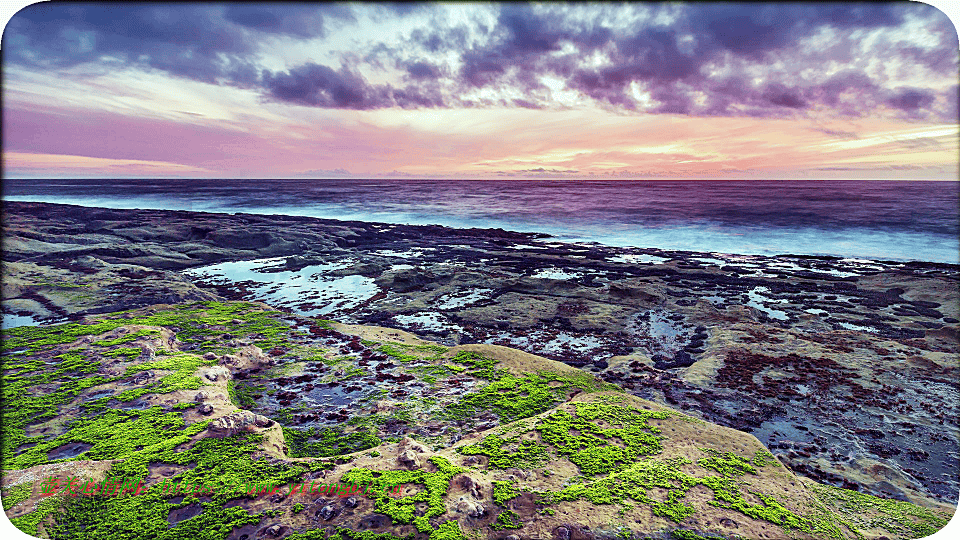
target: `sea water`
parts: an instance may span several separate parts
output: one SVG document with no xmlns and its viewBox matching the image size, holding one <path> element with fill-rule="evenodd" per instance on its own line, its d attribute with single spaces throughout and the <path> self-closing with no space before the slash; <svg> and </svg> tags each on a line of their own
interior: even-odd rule
<svg viewBox="0 0 960 540">
<path fill-rule="evenodd" d="M 325 180 L 174 179 L 162 180 L 4 180 L 4 200 L 53 202 L 113 208 L 170 209 L 235 213 L 282 214 L 400 224 L 437 224 L 455 227 L 480 227 L 552 234 L 556 240 L 691 251 L 762 255 L 790 254 L 842 256 L 876 260 L 917 260 L 960 264 L 958 181 L 665 181 L 419 180 L 347 179 Z"/>
</svg>

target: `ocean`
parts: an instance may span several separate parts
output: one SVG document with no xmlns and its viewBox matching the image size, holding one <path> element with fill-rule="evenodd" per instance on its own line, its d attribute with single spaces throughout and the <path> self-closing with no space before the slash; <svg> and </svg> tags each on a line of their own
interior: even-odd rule
<svg viewBox="0 0 960 540">
<path fill-rule="evenodd" d="M 960 264 L 960 182 L 868 181 L 612 181 L 526 180 L 393 180 L 376 179 L 286 180 L 214 179 L 3 180 L 4 200 L 51 202 L 114 208 L 137 208 L 294 215 L 375 222 L 493 228 L 550 234 L 563 241 L 721 253 L 764 255 L 793 254 L 904 261 L 915 260 Z"/>
</svg>

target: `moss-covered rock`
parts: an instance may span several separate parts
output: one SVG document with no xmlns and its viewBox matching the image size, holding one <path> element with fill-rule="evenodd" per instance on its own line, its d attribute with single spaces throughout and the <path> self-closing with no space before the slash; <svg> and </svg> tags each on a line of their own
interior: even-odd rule
<svg viewBox="0 0 960 540">
<path fill-rule="evenodd" d="M 952 509 L 921 507 L 800 480 L 751 435 L 708 423 L 624 393 L 621 388 L 559 363 L 493 346 L 444 347 L 386 329 L 337 325 L 284 314 L 257 303 L 203 302 L 173 306 L 158 306 L 56 326 L 21 328 L 3 332 L 3 501 L 15 525 L 31 534 L 52 538 L 217 538 L 285 535 L 291 539 L 366 540 L 499 538 L 510 533 L 529 538 L 549 538 L 560 528 L 619 538 L 760 538 L 916 538 L 942 528 Z"/>
</svg>

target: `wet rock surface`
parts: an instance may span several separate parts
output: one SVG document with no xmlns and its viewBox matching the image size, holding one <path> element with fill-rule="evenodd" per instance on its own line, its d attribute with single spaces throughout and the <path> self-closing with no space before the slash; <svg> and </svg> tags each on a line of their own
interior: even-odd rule
<svg viewBox="0 0 960 540">
<path fill-rule="evenodd" d="M 290 313 L 412 331 L 447 345 L 481 343 L 510 346 L 591 371 L 641 397 L 672 406 L 712 422 L 753 433 L 797 473 L 823 482 L 901 499 L 924 497 L 953 502 L 958 492 L 958 337 L 960 268 L 954 265 L 799 256 L 765 257 L 560 243 L 536 234 L 350 222 L 283 216 L 102 209 L 34 203 L 5 203 L 4 311 L 53 321 L 153 304 L 213 299 L 262 300 Z M 425 388 L 406 380 L 397 360 L 326 328 L 315 327 L 311 338 L 358 360 L 373 381 L 338 382 L 337 367 L 310 360 L 277 383 L 273 393 L 250 391 L 250 398 L 269 415 L 289 412 L 291 425 L 319 430 L 346 421 L 375 390 L 382 399 L 400 401 L 424 396 Z M 252 363 L 236 378 L 252 389 L 259 383 Z M 448 437 L 442 426 L 417 426 L 425 437 Z M 379 427 L 398 436 L 410 433 L 410 426 L 397 422 Z M 295 411 L 298 403 L 324 412 Z"/>
</svg>

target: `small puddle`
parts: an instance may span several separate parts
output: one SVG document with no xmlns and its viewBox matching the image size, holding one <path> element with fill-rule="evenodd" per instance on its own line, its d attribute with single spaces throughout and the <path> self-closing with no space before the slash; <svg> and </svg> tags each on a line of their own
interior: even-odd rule
<svg viewBox="0 0 960 540">
<path fill-rule="evenodd" d="M 443 295 L 436 300 L 435 307 L 439 309 L 453 309 L 466 306 L 482 300 L 488 297 L 488 293 L 492 292 L 492 289 L 481 288 L 467 293 L 461 292 Z"/>
<path fill-rule="evenodd" d="M 18 447 L 14 454 L 14 455 L 18 455 L 21 454 L 29 449 L 33 447 L 38 443 L 35 442 L 30 442 L 22 444 Z"/>
<path fill-rule="evenodd" d="M 204 508 L 198 503 L 192 503 L 184 507 L 171 510 L 168 516 L 168 523 L 172 526 L 178 523 L 194 517 L 202 513 Z"/>
<path fill-rule="evenodd" d="M 67 459 L 76 457 L 84 453 L 90 449 L 93 446 L 87 443 L 71 442 L 48 451 L 47 456 L 49 460 Z"/>
<path fill-rule="evenodd" d="M 649 263 L 658 264 L 666 262 L 670 260 L 669 258 L 661 257 L 645 254 L 626 254 L 624 255 L 608 257 L 607 260 L 613 262 L 618 262 L 632 264 L 640 263 L 645 264 Z"/>
<path fill-rule="evenodd" d="M 758 286 L 747 293 L 749 301 L 745 304 L 766 313 L 769 317 L 780 320 L 788 320 L 789 316 L 786 312 L 767 307 L 762 303 L 772 303 L 776 304 L 787 303 L 788 301 L 784 299 L 772 299 L 762 295 L 771 291 L 766 287 Z"/>
<path fill-rule="evenodd" d="M 8 329 L 25 326 L 36 326 L 41 323 L 29 315 L 19 315 L 6 313 L 2 313 L 2 322 L 0 322 L 0 328 L 4 329 Z"/>
<path fill-rule="evenodd" d="M 540 269 L 531 275 L 532 278 L 543 279 L 566 280 L 571 280 L 583 278 L 584 274 L 580 272 L 569 272 L 556 268 L 543 268 L 545 269 Z"/>
<path fill-rule="evenodd" d="M 150 407 L 150 404 L 146 401 L 141 399 L 137 399 L 129 401 L 121 401 L 113 399 L 108 402 L 108 406 L 114 409 L 131 410 L 142 410 Z"/>
<path fill-rule="evenodd" d="M 400 251 L 388 249 L 384 249 L 373 252 L 374 254 L 388 257 L 407 258 L 420 258 L 424 256 L 427 251 L 435 251 L 437 248 L 424 248 L 417 247 L 404 251 Z"/>
<path fill-rule="evenodd" d="M 363 387 L 359 384 L 352 384 L 349 380 L 344 382 L 339 382 L 335 387 L 316 388 L 306 392 L 303 396 L 303 401 L 309 404 L 317 406 L 321 405 L 338 408 L 351 406 L 356 401 L 362 397 L 362 393 Z"/>
<path fill-rule="evenodd" d="M 85 397 L 83 401 L 86 402 L 94 401 L 100 398 L 114 394 L 114 391 L 110 389 L 103 389 L 101 390 L 97 390 L 90 393 Z"/>
<path fill-rule="evenodd" d="M 876 328 L 864 326 L 846 322 L 840 322 L 839 325 L 845 329 L 850 330 L 867 332 L 872 333 L 878 333 L 878 330 Z"/>
<path fill-rule="evenodd" d="M 705 264 L 712 265 L 720 266 L 721 267 L 725 265 L 730 264 L 728 262 L 720 259 L 705 257 L 693 257 L 692 260 L 694 261 L 698 261 Z"/>
<path fill-rule="evenodd" d="M 442 314 L 435 312 L 422 312 L 412 315 L 394 315 L 393 319 L 398 323 L 406 327 L 415 332 L 420 331 L 426 331 L 436 333 L 463 332 L 463 327 L 450 322 Z"/>
<path fill-rule="evenodd" d="M 537 330 L 522 335 L 518 335 L 506 332 L 500 332 L 485 340 L 484 343 L 503 345 L 525 350 L 534 350 L 557 355 L 569 352 L 585 353 L 590 352 L 596 352 L 606 346 L 606 342 L 592 335 L 577 335 L 562 331 L 552 332 Z"/>
</svg>

